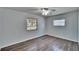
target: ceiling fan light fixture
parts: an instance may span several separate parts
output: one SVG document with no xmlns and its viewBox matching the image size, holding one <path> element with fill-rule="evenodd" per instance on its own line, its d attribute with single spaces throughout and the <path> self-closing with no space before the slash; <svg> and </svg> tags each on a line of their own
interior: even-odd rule
<svg viewBox="0 0 79 59">
<path fill-rule="evenodd" d="M 41 8 L 42 15 L 46 16 L 47 15 L 51 12 L 50 11 L 48 8 Z"/>
</svg>

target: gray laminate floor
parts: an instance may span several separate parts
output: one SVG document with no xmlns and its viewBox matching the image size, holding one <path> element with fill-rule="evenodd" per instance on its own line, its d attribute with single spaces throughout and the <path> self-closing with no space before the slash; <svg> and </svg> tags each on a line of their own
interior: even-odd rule
<svg viewBox="0 0 79 59">
<path fill-rule="evenodd" d="M 24 45 L 11 49 L 10 51 L 78 51 L 78 44 L 74 42 L 62 39 L 50 36 L 46 35 L 41 37 L 25 42 Z"/>
</svg>

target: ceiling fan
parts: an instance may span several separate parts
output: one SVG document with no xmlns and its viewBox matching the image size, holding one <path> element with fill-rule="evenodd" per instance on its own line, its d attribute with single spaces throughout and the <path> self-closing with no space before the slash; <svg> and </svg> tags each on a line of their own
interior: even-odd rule
<svg viewBox="0 0 79 59">
<path fill-rule="evenodd" d="M 51 13 L 57 11 L 55 9 L 45 8 L 41 8 L 40 10 L 42 15 L 45 16 L 49 15 Z"/>
<path fill-rule="evenodd" d="M 52 11 L 47 8 L 41 8 L 41 11 L 42 15 L 46 15 L 45 16 L 49 14 L 49 13 Z"/>
</svg>

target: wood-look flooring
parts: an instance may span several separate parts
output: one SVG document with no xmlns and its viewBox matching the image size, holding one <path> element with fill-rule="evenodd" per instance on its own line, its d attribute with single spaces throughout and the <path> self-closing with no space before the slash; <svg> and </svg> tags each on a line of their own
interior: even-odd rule
<svg viewBox="0 0 79 59">
<path fill-rule="evenodd" d="M 79 49 L 78 43 L 66 40 L 60 38 L 52 37 L 54 36 L 45 35 L 44 36 L 37 38 L 24 42 L 20 43 L 10 46 L 3 48 L 2 47 L 2 51 L 79 51 L 78 47 Z"/>
</svg>

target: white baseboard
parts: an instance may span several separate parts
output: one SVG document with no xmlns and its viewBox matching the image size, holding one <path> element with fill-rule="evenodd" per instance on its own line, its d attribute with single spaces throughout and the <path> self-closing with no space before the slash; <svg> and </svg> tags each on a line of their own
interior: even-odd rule
<svg viewBox="0 0 79 59">
<path fill-rule="evenodd" d="M 44 35 L 40 35 L 38 36 L 31 37 L 24 39 L 26 40 L 16 41 L 18 42 L 13 42 L 10 44 L 5 44 L 4 46 L 0 47 L 1 48 L 3 48 L 9 46 L 22 42 L 30 40 L 34 38 L 36 38 Z"/>
<path fill-rule="evenodd" d="M 31 37 L 24 40 L 18 41 L 19 42 L 14 42 L 11 44 L 5 44 L 4 46 L 0 47 L 1 48 L 12 45 L 17 44 L 17 43 L 27 41 L 32 39 L 35 38 L 46 35 L 50 35 L 49 34 L 43 34 L 43 35 Z M 64 39 L 71 41 L 77 42 L 79 41 L 72 40 L 68 38 L 57 36 L 51 35 L 49 36 L 52 36 Z"/>
<path fill-rule="evenodd" d="M 48 35 L 60 38 L 71 41 L 75 42 L 79 42 L 77 40 L 73 40 L 65 37 L 57 36 L 48 34 Z"/>
</svg>

